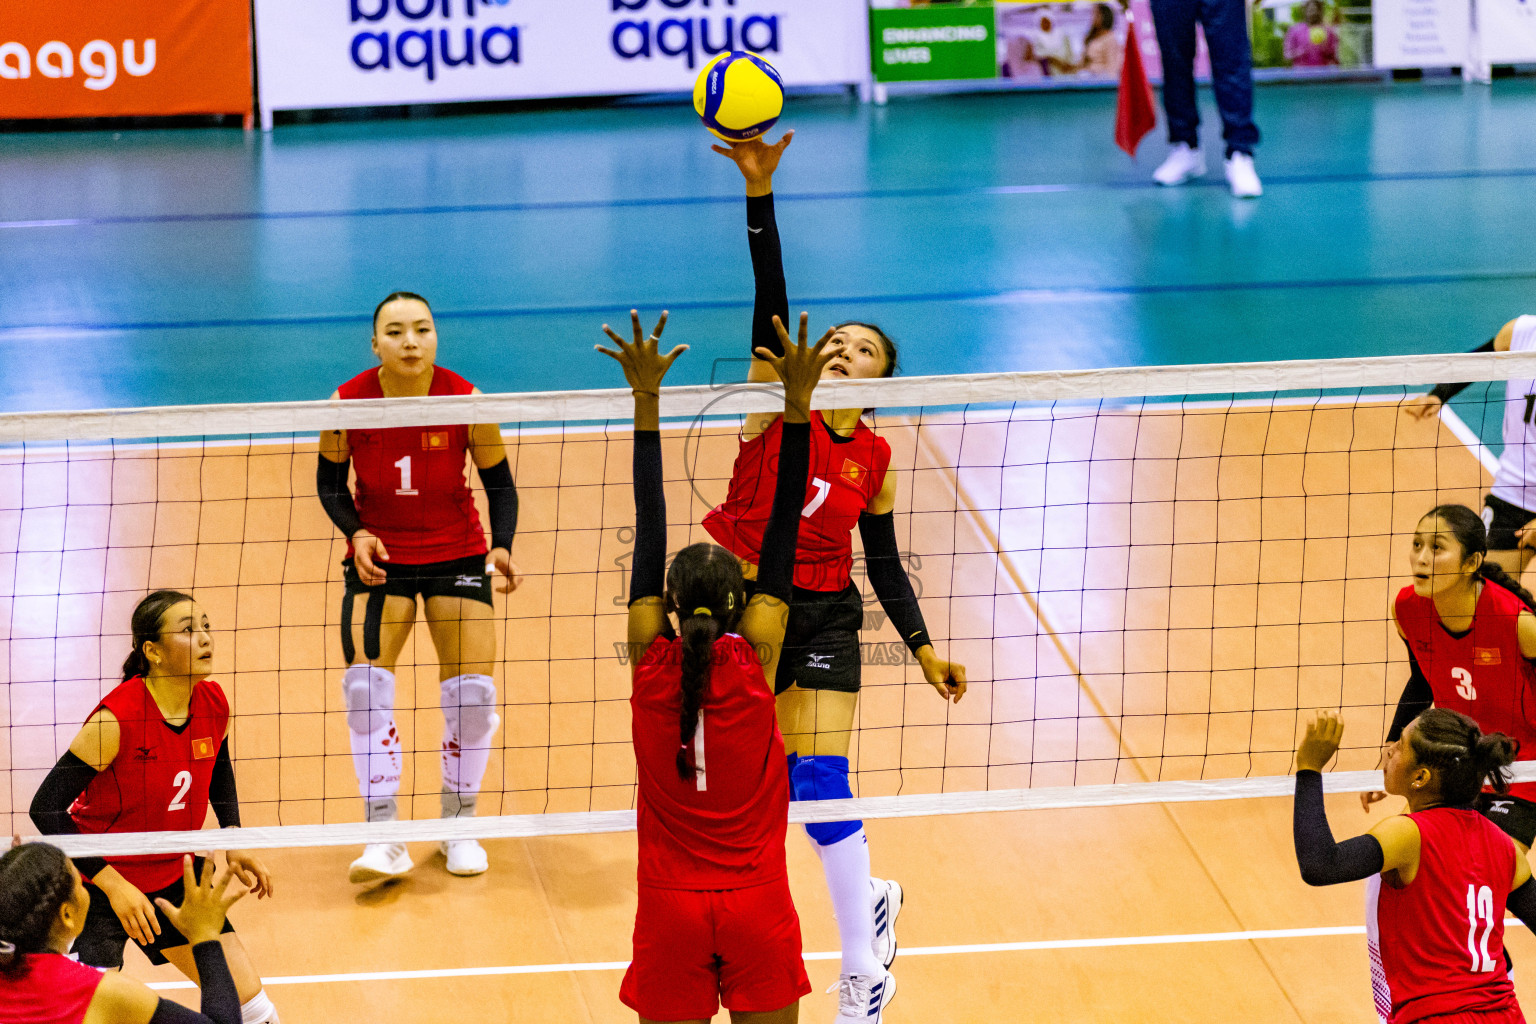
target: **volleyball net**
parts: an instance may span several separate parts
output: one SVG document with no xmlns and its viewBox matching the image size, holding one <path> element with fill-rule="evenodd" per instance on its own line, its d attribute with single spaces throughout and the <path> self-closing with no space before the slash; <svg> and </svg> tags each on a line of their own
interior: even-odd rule
<svg viewBox="0 0 1536 1024">
<path fill-rule="evenodd" d="M 628 390 L 0 415 L 1 807 L 12 833 L 34 833 L 26 814 L 33 792 L 98 701 L 118 682 L 133 606 L 153 588 L 189 590 L 213 622 L 216 672 L 232 704 L 230 739 L 246 829 L 201 837 L 199 848 L 301 846 L 633 829 L 635 792 L 625 620 L 633 531 Z M 1380 745 L 1408 671 L 1386 607 L 1406 579 L 1406 541 L 1422 513 L 1445 501 L 1479 508 L 1493 475 L 1506 379 L 1536 377 L 1536 356 L 1500 353 L 828 382 L 815 393 L 817 408 L 860 408 L 893 449 L 898 542 L 939 653 L 968 667 L 969 691 L 958 705 L 939 700 L 887 620 L 856 558 L 854 578 L 864 594 L 863 682 L 850 752 L 856 800 L 794 805 L 793 821 L 1288 794 L 1292 749 L 1313 708 L 1342 709 L 1348 729 L 1331 787 L 1374 790 Z M 500 422 L 522 505 L 513 558 L 525 580 L 515 594 L 494 596 L 501 722 L 475 819 L 438 820 L 441 719 L 436 651 L 421 618 L 397 666 L 396 719 L 406 753 L 399 822 L 364 824 L 341 687 L 342 540 L 315 498 L 316 437 L 323 430 L 443 425 Z M 709 538 L 698 523 L 726 495 L 742 414 L 783 407 L 772 386 L 666 388 L 662 404 L 670 549 Z M 71 837 L 71 853 L 185 849 L 185 836 Z M 1438 416 L 1412 417 L 1404 403 L 1440 381 L 1478 381 Z"/>
</svg>

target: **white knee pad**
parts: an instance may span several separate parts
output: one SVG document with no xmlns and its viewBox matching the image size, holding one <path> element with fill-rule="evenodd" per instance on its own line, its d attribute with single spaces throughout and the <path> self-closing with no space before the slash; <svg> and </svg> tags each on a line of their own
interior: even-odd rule
<svg viewBox="0 0 1536 1024">
<path fill-rule="evenodd" d="M 457 740 L 461 747 L 481 747 L 490 738 L 499 724 L 497 691 L 492 677 L 484 675 L 458 675 L 441 682 L 441 698 L 447 734 Z"/>
<path fill-rule="evenodd" d="M 350 731 L 360 734 L 368 734 L 387 728 L 393 717 L 396 681 L 393 673 L 385 669 L 365 664 L 350 666 L 343 677 L 343 690 L 348 713 L 348 723 Z"/>
<path fill-rule="evenodd" d="M 241 1006 L 242 1024 L 279 1024 L 279 1018 L 275 1007 L 263 990 Z"/>
</svg>

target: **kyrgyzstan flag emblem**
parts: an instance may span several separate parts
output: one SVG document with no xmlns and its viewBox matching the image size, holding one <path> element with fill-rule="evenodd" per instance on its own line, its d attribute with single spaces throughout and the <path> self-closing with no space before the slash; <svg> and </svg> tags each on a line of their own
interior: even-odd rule
<svg viewBox="0 0 1536 1024">
<path fill-rule="evenodd" d="M 856 486 L 860 484 L 868 471 L 865 467 L 850 459 L 845 459 L 840 474 L 848 481 Z"/>
<path fill-rule="evenodd" d="M 1499 648 L 1486 648 L 1476 647 L 1474 651 L 1474 664 L 1481 666 L 1492 666 L 1501 664 L 1501 652 Z"/>
<path fill-rule="evenodd" d="M 191 746 L 193 759 L 208 759 L 215 757 L 216 751 L 212 738 L 208 737 L 193 738 Z"/>
<path fill-rule="evenodd" d="M 427 451 L 445 449 L 449 446 L 450 431 L 445 430 L 429 430 L 422 433 L 422 448 Z"/>
</svg>

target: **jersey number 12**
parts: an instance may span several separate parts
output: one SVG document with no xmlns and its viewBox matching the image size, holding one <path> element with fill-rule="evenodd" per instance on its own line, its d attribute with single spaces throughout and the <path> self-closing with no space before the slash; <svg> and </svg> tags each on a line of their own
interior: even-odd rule
<svg viewBox="0 0 1536 1024">
<path fill-rule="evenodd" d="M 1489 955 L 1488 942 L 1494 923 L 1493 899 L 1490 888 L 1486 886 L 1479 887 L 1469 884 L 1466 897 L 1469 920 L 1467 947 L 1471 957 L 1470 970 L 1475 973 L 1489 973 L 1495 969 L 1496 963 Z M 1484 926 L 1480 942 L 1477 941 L 1477 930 L 1480 919 Z"/>
</svg>

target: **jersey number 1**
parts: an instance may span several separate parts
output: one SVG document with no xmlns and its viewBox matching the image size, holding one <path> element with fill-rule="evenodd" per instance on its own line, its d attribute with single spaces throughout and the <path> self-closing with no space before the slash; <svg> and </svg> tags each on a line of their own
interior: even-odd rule
<svg viewBox="0 0 1536 1024">
<path fill-rule="evenodd" d="M 1471 957 L 1470 970 L 1475 973 L 1488 973 L 1494 971 L 1496 964 L 1488 953 L 1488 942 L 1494 923 L 1493 898 L 1489 887 L 1483 886 L 1479 888 L 1469 884 L 1466 897 L 1469 920 L 1467 947 Z M 1477 940 L 1477 929 L 1480 918 L 1484 925 L 1480 944 Z"/>
<path fill-rule="evenodd" d="M 411 456 L 407 455 L 393 464 L 400 472 L 400 485 L 395 494 L 402 496 L 416 496 L 419 492 L 412 487 L 412 469 Z"/>
<path fill-rule="evenodd" d="M 185 798 L 192 783 L 192 775 L 190 771 L 183 770 L 177 773 L 173 780 L 173 785 L 179 787 L 167 809 L 169 811 L 186 810 Z"/>
</svg>

